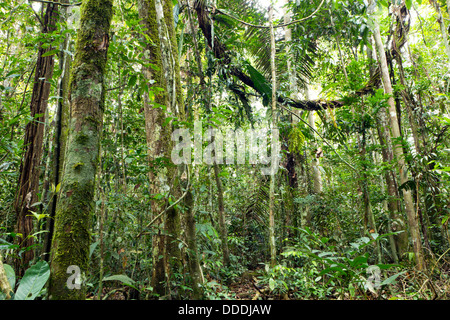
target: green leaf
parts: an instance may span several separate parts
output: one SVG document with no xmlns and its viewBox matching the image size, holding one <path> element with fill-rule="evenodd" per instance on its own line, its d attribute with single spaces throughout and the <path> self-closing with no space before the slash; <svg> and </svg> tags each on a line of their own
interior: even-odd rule
<svg viewBox="0 0 450 320">
<path fill-rule="evenodd" d="M 16 279 L 14 270 L 11 266 L 7 264 L 3 264 L 8 281 L 9 282 L 12 289 L 15 287 Z"/>
<path fill-rule="evenodd" d="M 408 10 L 410 10 L 410 9 L 412 5 L 412 0 L 406 0 L 405 3 Z"/>
<path fill-rule="evenodd" d="M 270 278 L 269 281 L 269 287 L 272 292 L 275 288 L 276 284 L 276 283 L 274 279 L 272 278 Z"/>
<path fill-rule="evenodd" d="M 389 6 L 389 5 L 388 1 L 384 0 L 379 0 L 378 2 L 384 6 L 384 7 L 388 8 Z"/>
<path fill-rule="evenodd" d="M 41 55 L 43 56 L 40 57 L 45 57 L 53 55 L 59 52 L 59 49 L 53 49 L 55 50 L 51 50 Z"/>
<path fill-rule="evenodd" d="M 136 75 L 132 75 L 129 79 L 128 83 L 128 87 L 130 88 L 134 86 L 135 85 L 137 81 L 137 77 Z"/>
<path fill-rule="evenodd" d="M 104 278 L 103 279 L 102 281 L 119 281 L 126 285 L 134 288 L 138 290 L 135 286 L 135 281 L 130 278 L 126 275 L 122 274 L 123 275 L 115 275 Z"/>
<path fill-rule="evenodd" d="M 400 277 L 400 275 L 405 273 L 407 271 L 403 271 L 403 272 L 398 273 L 381 282 L 380 286 L 384 285 L 388 285 L 394 282 L 399 275 Z"/>
<path fill-rule="evenodd" d="M 97 241 L 93 243 L 90 246 L 90 248 L 89 257 L 93 256 L 92 255 L 99 243 L 99 241 Z"/>
<path fill-rule="evenodd" d="M 250 74 L 251 79 L 253 82 L 257 90 L 263 97 L 263 103 L 266 107 L 268 105 L 272 95 L 272 90 L 265 77 L 248 63 L 246 65 L 247 72 Z"/>
<path fill-rule="evenodd" d="M 50 269 L 48 263 L 45 261 L 40 261 L 28 269 L 27 269 L 23 277 L 20 282 L 19 286 L 15 295 L 14 300 L 34 300 L 40 292 L 46 283 L 49 278 L 50 274 Z"/>
</svg>

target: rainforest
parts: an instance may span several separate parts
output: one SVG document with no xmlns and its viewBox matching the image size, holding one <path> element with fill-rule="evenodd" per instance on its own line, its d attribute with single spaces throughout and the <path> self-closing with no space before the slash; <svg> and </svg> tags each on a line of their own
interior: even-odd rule
<svg viewBox="0 0 450 320">
<path fill-rule="evenodd" d="M 183 314 L 198 311 L 213 316 L 216 309 L 207 305 L 190 305 L 188 300 L 254 301 L 269 300 L 449 300 L 450 281 L 449 189 L 450 185 L 450 0 L 8 0 L 0 2 L 0 300 L 185 300 L 179 307 Z M 271 305 L 229 304 L 223 306 L 231 316 L 236 308 L 258 314 Z"/>
</svg>

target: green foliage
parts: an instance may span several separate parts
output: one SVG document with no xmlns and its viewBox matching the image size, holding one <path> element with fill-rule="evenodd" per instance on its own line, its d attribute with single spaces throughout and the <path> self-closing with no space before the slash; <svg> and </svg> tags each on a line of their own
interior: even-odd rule
<svg viewBox="0 0 450 320">
<path fill-rule="evenodd" d="M 360 238 L 346 246 L 341 243 L 337 244 L 331 244 L 331 239 L 314 233 L 309 228 L 298 230 L 302 232 L 298 241 L 286 247 L 282 253 L 283 259 L 282 263 L 272 268 L 266 267 L 266 273 L 260 277 L 261 282 L 267 284 L 273 294 L 281 295 L 287 294 L 297 299 L 307 299 L 348 298 L 353 299 L 361 295 L 367 295 L 366 291 L 385 290 L 387 285 L 392 285 L 403 272 L 397 273 L 374 284 L 370 271 L 375 266 L 381 271 L 399 267 L 398 265 L 386 264 L 370 264 L 371 257 L 367 249 L 375 243 L 389 236 L 372 234 L 372 238 L 364 237 Z"/>
<path fill-rule="evenodd" d="M 301 153 L 302 150 L 306 140 L 304 135 L 302 131 L 298 125 L 290 130 L 288 138 L 289 140 L 289 150 L 290 152 L 294 152 Z"/>
<path fill-rule="evenodd" d="M 378 78 L 370 76 L 377 70 L 366 1 L 324 1 L 322 8 L 312 18 L 290 25 L 293 41 L 285 42 L 285 28 L 276 28 L 277 94 L 299 100 L 335 100 L 344 103 L 343 107 L 315 111 L 316 133 L 301 120 L 294 126 L 292 116 L 280 107 L 277 112 L 283 145 L 275 188 L 275 232 L 279 263 L 273 268 L 266 267 L 269 258 L 268 243 L 269 183 L 259 172 L 258 164 L 224 165 L 221 170 L 231 264 L 223 266 L 221 240 L 218 234 L 217 190 L 211 168 L 202 164 L 189 167 L 199 264 L 205 281 L 202 290 L 204 299 L 235 299 L 243 288 L 255 295 L 254 286 L 244 287 L 242 275 L 251 272 L 261 298 L 322 299 L 373 299 L 398 299 L 435 298 L 424 282 L 447 286 L 448 237 L 450 174 L 449 130 L 450 80 L 448 62 L 433 8 L 423 1 L 405 1 L 412 14 L 407 50 L 401 50 L 405 83 L 400 82 L 400 67 L 394 58 L 389 66 L 402 138 L 390 142 L 403 147 L 409 179 L 405 184 L 394 181 L 395 194 L 389 194 L 385 176 L 398 177 L 397 159 L 383 158 L 384 152 L 393 148 L 380 140 L 379 132 L 390 131 L 380 121 L 386 113 L 388 99 Z M 148 162 L 149 145 L 147 139 L 149 110 L 143 107 L 147 93 L 150 109 L 160 111 L 166 127 L 193 127 L 192 118 L 202 120 L 205 127 L 224 128 L 266 128 L 272 92 L 269 35 L 268 28 L 245 27 L 232 17 L 208 10 L 214 29 L 214 49 L 227 51 L 227 62 L 215 56 L 197 24 L 196 14 L 191 7 L 194 29 L 188 22 L 188 7 L 175 4 L 173 11 L 181 75 L 187 118 L 167 111 L 167 106 L 158 99 L 167 90 L 163 84 L 155 84 L 162 67 L 148 62 L 146 48 L 156 46 L 156 39 L 144 32 L 135 2 L 126 0 L 115 3 L 115 17 L 110 31 L 101 142 L 100 169 L 97 175 L 94 213 L 90 218 L 89 269 L 86 276 L 89 300 L 98 296 L 102 299 L 190 299 L 193 295 L 192 277 L 187 263 L 192 254 L 187 245 L 186 232 L 171 234 L 163 224 L 147 225 L 159 213 L 154 206 L 154 200 L 168 206 L 178 200 L 185 190 L 172 190 L 179 176 L 167 177 L 170 185 L 152 194 L 155 179 L 149 179 L 149 173 L 174 166 L 166 155 Z M 64 54 L 73 59 L 75 40 L 79 37 L 76 7 L 70 8 L 67 22 L 58 22 L 55 33 L 43 34 L 39 20 L 28 2 L 13 0 L 0 2 L 0 227 L 4 236 L 0 243 L 8 263 L 20 258 L 25 250 L 34 250 L 37 258 L 45 254 L 43 245 L 52 201 L 61 191 L 61 183 L 54 183 L 55 108 L 61 93 L 57 89 L 63 73 L 58 67 Z M 24 151 L 23 133 L 29 121 L 42 121 L 46 123 L 37 203 L 30 205 L 35 231 L 32 235 L 36 245 L 18 250 L 23 237 L 16 232 L 15 194 Z M 398 267 L 390 240 L 403 234 L 391 232 L 391 226 L 400 219 L 407 227 L 401 196 L 404 189 L 412 192 L 424 243 L 430 253 L 432 270 L 427 278 L 410 272 L 414 258 L 410 247 L 399 253 Z M 172 296 L 156 295 L 152 286 L 154 236 L 160 233 L 169 237 L 181 251 L 182 266 L 171 274 L 167 284 Z M 48 113 L 32 118 L 29 113 L 36 55 L 39 46 L 52 49 L 44 55 L 55 58 Z M 17 288 L 15 298 L 36 299 L 47 297 L 41 286 L 48 276 L 48 266 L 36 259 L 22 279 L 16 279 L 10 265 L 4 265 L 12 286 Z M 266 9 L 257 2 L 244 0 L 219 1 L 215 4 L 221 11 L 252 24 L 267 25 Z M 386 49 L 390 48 L 394 24 L 392 1 L 379 0 L 377 12 Z M 310 15 L 322 1 L 290 1 L 286 7 L 294 21 Z M 381 268 L 380 287 L 370 286 L 370 266 Z M 237 70 L 248 76 L 256 88 L 252 90 L 231 73 Z M 196 52 L 200 60 L 207 91 L 201 92 Z M 313 182 L 319 172 L 323 188 L 322 193 L 314 193 Z M 294 72 L 298 92 L 292 92 L 288 70 Z M 184 217 L 188 209 L 183 200 L 174 207 Z M 400 204 L 399 217 L 393 218 L 393 202 Z M 89 132 L 77 137 L 80 144 L 88 143 Z M 305 123 L 310 111 L 296 110 Z M 77 162 L 72 166 L 81 171 L 89 162 Z M 368 211 L 372 214 L 376 230 L 370 230 Z M 142 71 L 144 67 L 153 73 L 149 81 Z M 89 118 L 85 122 L 99 126 L 99 121 Z M 448 25 L 447 12 L 443 5 L 444 23 Z M 352 164 L 354 171 L 343 163 L 342 158 Z M 283 16 L 278 16 L 274 24 L 283 23 Z M 308 82 L 309 98 L 304 91 Z M 67 39 L 68 47 L 60 47 Z"/>
<path fill-rule="evenodd" d="M 14 300 L 33 300 L 42 295 L 42 291 L 50 276 L 50 267 L 46 261 L 40 261 L 35 264 L 26 270 L 24 276 L 20 279 L 18 287 L 14 294 L 13 292 L 10 299 Z M 14 289 L 16 280 L 14 271 L 12 267 L 6 264 L 4 266 L 8 280 L 12 289 Z M 6 295 L 3 295 L 0 299 L 5 299 Z"/>
</svg>

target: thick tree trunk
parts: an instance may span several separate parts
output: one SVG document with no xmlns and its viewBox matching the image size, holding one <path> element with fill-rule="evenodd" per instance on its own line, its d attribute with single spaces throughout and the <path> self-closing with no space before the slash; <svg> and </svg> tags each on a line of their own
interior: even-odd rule
<svg viewBox="0 0 450 320">
<path fill-rule="evenodd" d="M 49 291 L 50 299 L 59 300 L 84 300 L 86 295 L 86 285 L 83 280 L 88 271 L 91 221 L 91 216 L 94 206 L 95 180 L 99 159 L 100 142 L 103 118 L 105 93 L 105 85 L 104 81 L 106 69 L 110 25 L 113 14 L 112 0 L 85 0 L 81 7 L 81 15 L 75 54 L 71 75 L 71 80 L 69 98 L 71 106 L 70 111 L 69 134 L 67 142 L 60 196 L 56 209 L 55 222 Z M 75 266 L 77 282 L 69 284 L 68 266 Z"/>
<path fill-rule="evenodd" d="M 144 104 L 147 141 L 150 163 L 153 169 L 149 173 L 151 195 L 165 194 L 170 188 L 176 197 L 181 195 L 181 186 L 179 178 L 184 170 L 182 166 L 177 169 L 159 164 L 161 158 L 170 159 L 172 147 L 171 136 L 172 124 L 165 125 L 166 114 L 173 113 L 181 118 L 184 118 L 184 103 L 182 93 L 176 41 L 173 22 L 172 5 L 171 1 L 151 0 L 141 0 L 139 4 L 139 14 L 148 36 L 151 40 L 145 51 L 145 55 L 148 62 L 158 66 L 158 71 L 146 66 L 143 71 L 146 78 L 154 81 L 153 86 L 164 88 L 166 90 L 155 94 L 155 101 L 150 101 L 148 94 L 144 95 Z M 178 245 L 178 240 L 181 233 L 181 225 L 179 211 L 172 207 L 156 223 L 162 227 L 153 238 L 153 270 L 151 283 L 155 293 L 161 296 L 169 293 L 168 281 L 172 275 L 179 272 L 181 268 L 181 251 Z M 151 204 L 153 214 L 157 215 L 165 209 L 168 204 L 164 201 L 154 199 Z M 165 112 L 160 108 L 154 108 L 155 103 L 166 106 Z"/>
<path fill-rule="evenodd" d="M 31 116 L 33 120 L 27 124 L 25 131 L 24 146 L 26 146 L 20 172 L 18 192 L 16 197 L 15 206 L 17 221 L 16 232 L 22 235 L 19 245 L 21 250 L 25 250 L 22 255 L 22 259 L 17 259 L 15 267 L 17 276 L 21 277 L 30 262 L 34 258 L 33 239 L 31 236 L 33 229 L 33 217 L 30 210 L 36 210 L 31 208 L 32 204 L 38 202 L 38 193 L 44 131 L 44 117 L 46 111 L 51 88 L 50 83 L 53 73 L 54 61 L 53 56 L 42 56 L 54 48 L 49 47 L 45 49 L 40 46 L 36 64 L 35 75 L 30 107 Z M 57 13 L 57 5 L 48 3 L 43 22 L 42 33 L 51 33 L 56 29 Z"/>
<path fill-rule="evenodd" d="M 3 259 L 3 258 L 0 252 L 0 254 L 0 292 L 4 294 L 7 300 L 11 298 L 10 292 L 11 293 L 12 291 L 11 286 L 8 280 L 5 269 L 4 270 Z"/>
<path fill-rule="evenodd" d="M 168 155 L 169 139 L 168 127 L 163 125 L 165 118 L 164 113 L 162 109 L 153 107 L 155 103 L 166 105 L 168 104 L 167 96 L 165 92 L 160 92 L 155 95 L 154 101 L 151 101 L 147 91 L 144 94 L 144 107 L 146 135 L 149 159 L 151 170 L 149 171 L 150 189 L 150 194 L 153 195 L 163 194 L 169 187 L 167 168 L 158 166 L 158 159 Z M 165 87 L 165 80 L 161 70 L 162 66 L 161 61 L 161 53 L 159 47 L 159 40 L 155 5 L 153 0 L 143 0 L 138 2 L 139 16 L 145 29 L 146 34 L 150 37 L 151 41 L 147 46 L 144 53 L 145 59 L 150 63 L 159 67 L 154 69 L 149 66 L 143 69 L 143 73 L 148 81 L 154 81 L 152 86 Z M 166 275 L 165 242 L 164 229 L 160 227 L 157 231 L 152 240 L 152 259 L 153 263 L 151 285 L 155 293 L 161 296 L 166 295 Z M 154 198 L 151 202 L 151 209 L 153 214 L 153 218 L 163 211 L 165 206 L 165 201 Z M 163 215 L 154 225 L 163 226 L 165 220 Z"/>
</svg>

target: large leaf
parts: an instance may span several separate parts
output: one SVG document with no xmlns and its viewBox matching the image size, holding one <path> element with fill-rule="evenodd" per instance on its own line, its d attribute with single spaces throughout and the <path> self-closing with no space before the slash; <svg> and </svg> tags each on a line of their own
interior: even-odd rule
<svg viewBox="0 0 450 320">
<path fill-rule="evenodd" d="M 126 285 L 134 288 L 137 289 L 135 286 L 135 281 L 130 278 L 126 275 L 122 274 L 123 275 L 115 275 L 103 278 L 103 281 L 115 281 L 113 280 L 119 281 Z"/>
<path fill-rule="evenodd" d="M 263 99 L 263 103 L 266 107 L 268 105 L 270 100 L 272 96 L 272 89 L 265 77 L 248 63 L 247 62 L 246 67 L 247 71 L 249 74 L 258 92 L 262 95 Z"/>
<path fill-rule="evenodd" d="M 4 268 L 8 281 L 9 282 L 12 289 L 14 289 L 16 281 L 15 273 L 13 268 L 9 265 L 7 264 L 3 264 Z"/>
<path fill-rule="evenodd" d="M 22 279 L 21 280 L 18 288 L 14 298 L 16 300 L 34 300 L 40 292 L 46 283 L 50 275 L 50 269 L 48 263 L 45 261 L 40 261 L 28 269 L 27 269 Z"/>
<path fill-rule="evenodd" d="M 382 282 L 381 285 L 381 286 L 384 285 L 388 285 L 394 282 L 398 276 L 399 276 L 403 274 L 407 272 L 405 271 L 395 274 Z"/>
</svg>

